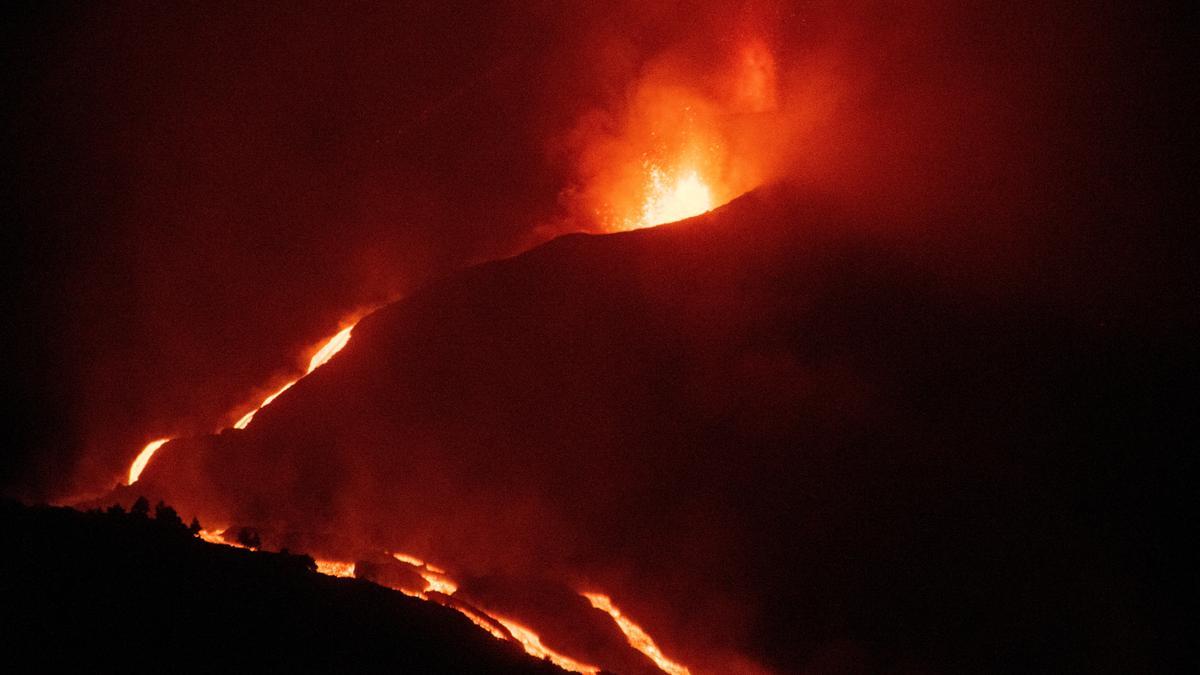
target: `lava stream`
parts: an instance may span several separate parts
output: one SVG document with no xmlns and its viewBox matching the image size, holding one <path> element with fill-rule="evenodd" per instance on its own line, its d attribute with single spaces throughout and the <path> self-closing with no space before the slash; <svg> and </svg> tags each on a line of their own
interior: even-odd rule
<svg viewBox="0 0 1200 675">
<path fill-rule="evenodd" d="M 136 482 L 154 454 L 159 448 L 170 440 L 169 438 L 163 438 L 148 443 L 139 453 L 130 467 L 128 474 L 128 484 L 131 485 Z"/>
<path fill-rule="evenodd" d="M 451 607 L 465 616 L 479 627 L 483 629 L 501 641 L 506 641 L 510 639 L 510 636 L 506 634 L 491 621 L 472 611 L 462 607 Z"/>
<path fill-rule="evenodd" d="M 322 346 L 311 358 L 304 376 L 310 374 L 318 368 L 326 363 L 348 343 L 354 326 L 352 325 L 341 331 L 325 342 Z M 234 425 L 235 429 L 245 429 L 249 424 L 257 412 L 268 405 L 298 382 L 300 377 L 287 383 L 281 388 L 264 399 L 259 406 L 242 417 Z"/>
<path fill-rule="evenodd" d="M 392 553 L 393 558 L 399 561 L 415 567 L 425 567 L 426 563 L 422 560 L 410 555 L 402 553 Z"/>
<path fill-rule="evenodd" d="M 224 538 L 223 534 L 202 529 L 198 532 L 198 536 L 203 540 L 209 543 L 225 545 L 241 548 L 249 548 L 239 543 L 226 541 Z"/>
<path fill-rule="evenodd" d="M 337 577 L 350 578 L 354 578 L 355 574 L 356 564 L 351 562 L 345 562 L 322 560 L 315 560 L 318 572 L 325 575 Z"/>
<path fill-rule="evenodd" d="M 459 612 L 472 622 L 499 640 L 518 642 L 526 653 L 537 658 L 546 659 L 563 669 L 580 673 L 598 673 L 599 668 L 575 660 L 544 645 L 536 632 L 510 619 L 497 616 L 484 610 L 479 613 L 461 605 L 448 603 L 437 598 L 453 596 L 459 585 L 450 578 L 444 569 L 409 554 L 394 552 L 390 555 L 397 561 L 412 566 L 428 585 L 422 591 L 417 592 L 395 587 L 391 588 L 411 597 L 427 601 L 433 600 Z M 582 593 L 592 606 L 611 615 L 631 646 L 651 659 L 661 670 L 670 675 L 690 675 L 688 668 L 667 658 L 644 630 L 621 613 L 608 596 L 597 593 Z M 356 563 L 351 562 L 316 559 L 316 571 L 324 575 L 347 578 L 356 578 Z M 197 535 L 206 542 L 244 548 L 249 547 L 225 539 L 224 533 L 201 529 Z"/>
<path fill-rule="evenodd" d="M 566 670 L 581 673 L 598 673 L 600 668 L 582 663 L 546 647 L 534 631 L 514 621 L 488 613 L 486 618 L 462 607 L 447 605 L 456 610 L 498 639 L 505 640 L 512 639 L 519 643 L 528 654 L 537 658 L 546 659 Z M 444 570 L 405 553 L 391 553 L 393 558 L 417 568 L 417 572 L 428 584 L 424 591 L 414 597 L 428 600 L 426 593 L 435 592 L 447 596 L 453 595 L 457 591 L 458 585 L 447 576 Z M 507 636 L 495 627 L 496 622 L 509 632 Z"/>
<path fill-rule="evenodd" d="M 531 630 L 513 621 L 493 615 L 494 618 L 510 632 L 515 640 L 520 643 L 527 653 L 538 658 L 546 659 L 563 669 L 579 673 L 599 673 L 599 667 L 583 664 L 550 649 L 542 644 L 538 635 Z"/>
<path fill-rule="evenodd" d="M 259 406 L 242 417 L 232 426 L 237 429 L 245 429 L 258 411 L 270 404 L 280 395 L 289 389 L 301 379 L 326 363 L 345 347 L 349 341 L 354 325 L 352 324 L 325 341 L 311 358 L 305 373 L 301 377 L 291 381 L 263 400 Z M 141 450 L 129 468 L 127 485 L 135 484 L 157 450 L 171 439 L 165 438 L 150 442 Z"/>
<path fill-rule="evenodd" d="M 630 645 L 648 657 L 662 670 L 671 675 L 691 675 L 688 668 L 667 658 L 648 634 L 639 626 L 627 617 L 614 605 L 608 596 L 597 593 L 581 593 L 595 608 L 605 612 L 611 616 L 627 639 Z"/>
</svg>

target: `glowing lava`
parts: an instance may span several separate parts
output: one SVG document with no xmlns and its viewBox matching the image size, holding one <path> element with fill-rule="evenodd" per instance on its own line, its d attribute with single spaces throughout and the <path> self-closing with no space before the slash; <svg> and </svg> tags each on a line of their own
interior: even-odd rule
<svg viewBox="0 0 1200 675">
<path fill-rule="evenodd" d="M 446 605 L 461 613 L 474 623 L 501 640 L 516 640 L 527 653 L 537 658 L 546 659 L 563 669 L 580 673 L 599 673 L 599 667 L 584 664 L 546 647 L 534 631 L 509 619 L 500 617 L 490 613 L 483 616 L 463 607 L 455 605 Z M 391 553 L 393 558 L 417 568 L 417 572 L 427 583 L 425 590 L 414 597 L 428 600 L 426 593 L 435 592 L 447 596 L 453 595 L 457 591 L 458 585 L 446 575 L 445 571 L 414 556 L 402 553 Z M 498 624 L 508 631 L 508 636 L 494 625 Z"/>
<path fill-rule="evenodd" d="M 641 216 L 633 228 L 644 228 L 685 219 L 702 214 L 713 209 L 715 205 L 710 188 L 695 170 L 684 170 L 671 175 L 655 165 L 650 165 L 645 200 L 642 206 Z"/>
<path fill-rule="evenodd" d="M 546 659 L 563 669 L 580 673 L 598 673 L 600 668 L 578 662 L 545 646 L 534 631 L 514 621 L 488 614 L 481 615 L 465 607 L 446 604 L 501 641 L 516 640 L 529 655 L 542 659 Z M 414 593 L 398 589 L 407 595 L 424 600 L 431 600 L 425 593 L 434 592 L 447 596 L 453 595 L 457 591 L 458 585 L 448 577 L 443 569 L 426 563 L 420 559 L 403 553 L 392 553 L 395 559 L 415 567 L 428 584 L 424 592 Z M 315 559 L 317 572 L 324 575 L 345 578 L 355 578 L 356 563 Z M 243 545 L 227 541 L 221 533 L 201 529 L 197 535 L 206 542 L 247 548 Z"/>
<path fill-rule="evenodd" d="M 130 467 L 128 474 L 128 486 L 136 482 L 154 454 L 159 448 L 170 440 L 169 438 L 164 438 L 153 441 L 147 444 L 139 453 Z"/>
<path fill-rule="evenodd" d="M 238 420 L 233 426 L 238 429 L 245 429 L 258 411 L 267 406 L 301 379 L 326 363 L 345 347 L 349 341 L 354 325 L 349 325 L 327 340 L 310 359 L 307 369 L 302 377 L 291 381 L 263 400 L 261 404 Z M 135 484 L 157 450 L 171 439 L 165 438 L 156 440 L 146 445 L 137 456 L 131 465 L 128 474 L 128 485 Z"/>
<path fill-rule="evenodd" d="M 477 613 L 468 608 L 443 602 L 437 596 L 453 596 L 459 585 L 449 577 L 445 570 L 414 556 L 402 553 L 391 553 L 393 558 L 414 567 L 426 583 L 425 590 L 418 592 L 396 588 L 400 592 L 424 600 L 435 600 L 457 611 L 498 639 L 515 641 L 531 656 L 548 660 L 563 669 L 580 673 L 598 673 L 600 668 L 574 660 L 545 646 L 534 631 L 510 619 L 499 617 L 486 612 Z M 657 166 L 651 169 L 651 182 L 640 225 L 645 227 L 681 219 L 712 209 L 711 194 L 696 172 L 691 170 L 672 182 Z M 583 593 L 593 606 L 609 614 L 626 637 L 630 645 L 648 657 L 663 671 L 672 675 L 691 675 L 687 668 L 666 658 L 646 632 L 622 614 L 605 594 Z M 311 358 L 305 375 L 312 373 L 344 348 L 351 337 L 353 325 L 340 331 L 321 346 Z M 130 467 L 128 479 L 130 485 L 136 482 L 157 450 L 171 439 L 165 438 L 147 443 Z M 330 576 L 354 578 L 356 563 L 316 559 L 317 572 Z M 238 420 L 234 428 L 245 429 L 256 413 L 294 385 L 301 378 L 297 378 L 266 398 L 258 407 Z M 226 540 L 222 533 L 201 530 L 197 535 L 206 542 L 247 548 L 240 544 Z"/>
<path fill-rule="evenodd" d="M 410 555 L 402 553 L 392 553 L 393 558 L 399 561 L 415 567 L 422 567 L 426 566 L 426 563 L 420 559 Z"/>
<path fill-rule="evenodd" d="M 202 529 L 197 534 L 197 536 L 208 543 L 233 546 L 240 548 L 248 548 L 243 545 L 235 542 L 229 542 L 225 540 L 222 533 L 214 532 Z"/>
<path fill-rule="evenodd" d="M 434 591 L 448 595 L 452 595 L 458 588 L 454 582 L 444 575 L 436 574 L 429 571 L 419 573 L 428 585 L 425 591 Z"/>
<path fill-rule="evenodd" d="M 348 578 L 355 578 L 356 563 L 346 562 L 315 559 L 318 573 L 330 576 Z M 246 549 L 251 548 L 242 544 L 226 540 L 223 532 L 215 532 L 202 529 L 196 535 L 207 543 L 229 546 Z"/>
<path fill-rule="evenodd" d="M 335 355 L 344 348 L 349 341 L 354 326 L 352 325 L 341 331 L 325 342 L 311 358 L 307 369 L 304 375 L 310 374 L 318 368 L 326 363 Z M 298 382 L 298 378 L 287 383 L 277 391 L 265 398 L 259 406 L 242 417 L 234 425 L 235 429 L 245 429 L 249 424 L 257 412 L 268 405 Z"/>
<path fill-rule="evenodd" d="M 474 623 L 501 641 L 506 641 L 510 639 L 510 635 L 506 634 L 490 620 L 485 618 L 474 612 L 463 607 L 452 607 L 465 616 Z"/>
<path fill-rule="evenodd" d="M 355 575 L 356 564 L 351 562 L 344 562 L 321 560 L 316 560 L 317 572 L 329 576 L 348 578 L 353 578 Z"/>
<path fill-rule="evenodd" d="M 477 613 L 468 608 L 443 602 L 438 596 L 452 596 L 458 589 L 458 584 L 449 577 L 445 570 L 414 556 L 403 553 L 391 553 L 393 558 L 413 567 L 427 584 L 421 593 L 395 587 L 399 592 L 424 600 L 435 600 L 457 611 L 498 639 L 516 641 L 531 656 L 548 660 L 563 669 L 580 673 L 598 673 L 600 668 L 574 660 L 545 646 L 534 631 L 510 619 L 499 617 L 486 612 Z M 669 185 L 662 172 L 655 168 L 652 174 L 652 190 L 643 211 L 645 226 L 681 219 L 711 209 L 711 199 L 708 189 L 694 171 L 685 175 L 682 180 Z M 672 675 L 691 675 L 687 668 L 666 658 L 646 632 L 624 616 L 604 594 L 583 593 L 593 606 L 609 614 L 626 637 L 630 645 L 651 659 L 663 671 Z M 326 363 L 348 344 L 353 326 L 344 329 L 325 342 L 311 358 L 305 376 Z M 156 451 L 171 439 L 157 439 L 146 445 L 129 468 L 129 484 L 136 482 Z M 330 576 L 349 578 L 355 577 L 356 563 L 316 559 L 317 572 Z M 240 429 L 245 428 L 256 413 L 297 382 L 298 377 L 264 400 L 260 406 L 240 419 L 234 426 Z M 226 540 L 223 533 L 201 530 L 197 535 L 206 542 L 247 548 L 240 544 Z"/>
<path fill-rule="evenodd" d="M 542 644 L 538 635 L 529 629 L 511 620 L 492 615 L 494 618 L 510 632 L 515 640 L 520 643 L 527 653 L 538 658 L 547 659 L 559 667 L 569 671 L 581 673 L 598 673 L 600 668 L 581 663 L 552 650 Z"/>
<path fill-rule="evenodd" d="M 625 635 L 630 645 L 648 657 L 662 670 L 671 675 L 690 675 L 689 668 L 672 661 L 665 656 L 652 639 L 643 629 L 627 617 L 614 605 L 608 596 L 596 593 L 582 593 L 584 597 L 588 599 L 592 606 L 610 615 Z"/>
</svg>

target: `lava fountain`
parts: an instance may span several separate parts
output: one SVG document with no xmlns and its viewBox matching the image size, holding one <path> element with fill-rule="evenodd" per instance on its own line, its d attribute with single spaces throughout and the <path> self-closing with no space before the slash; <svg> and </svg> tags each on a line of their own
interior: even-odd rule
<svg viewBox="0 0 1200 675">
<path fill-rule="evenodd" d="M 649 171 L 649 184 L 641 215 L 634 228 L 644 228 L 685 219 L 705 213 L 715 207 L 711 189 L 694 169 L 680 171 L 673 175 L 667 173 L 657 166 L 650 166 Z"/>
<path fill-rule="evenodd" d="M 776 59 L 766 39 L 749 36 L 723 58 L 703 66 L 668 56 L 646 64 L 637 80 L 628 86 L 625 95 L 585 114 L 564 141 L 575 165 L 576 181 L 563 194 L 564 202 L 574 210 L 571 222 L 590 222 L 601 231 L 614 232 L 646 228 L 699 216 L 769 181 L 783 149 Z"/>
</svg>

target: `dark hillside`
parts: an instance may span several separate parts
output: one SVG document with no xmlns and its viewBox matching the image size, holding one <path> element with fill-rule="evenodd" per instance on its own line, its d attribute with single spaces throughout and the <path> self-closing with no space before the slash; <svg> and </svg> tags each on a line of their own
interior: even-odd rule
<svg viewBox="0 0 1200 675">
<path fill-rule="evenodd" d="M 23 663 L 30 672 L 47 672 L 82 662 L 95 672 L 177 672 L 188 669 L 247 671 L 438 673 L 562 673 L 558 668 L 526 657 L 516 646 L 495 640 L 453 611 L 359 580 L 332 578 L 316 573 L 308 556 L 255 552 L 206 543 L 192 536 L 181 522 L 122 513 L 80 512 L 65 508 L 27 507 L 6 500 L 0 504 L 0 529 L 7 545 L 0 561 L 0 613 L 6 662 Z"/>
</svg>

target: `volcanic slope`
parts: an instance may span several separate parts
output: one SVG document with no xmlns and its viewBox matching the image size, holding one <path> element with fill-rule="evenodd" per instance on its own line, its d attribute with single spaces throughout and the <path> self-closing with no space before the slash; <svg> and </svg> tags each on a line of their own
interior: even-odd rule
<svg viewBox="0 0 1200 675">
<path fill-rule="evenodd" d="M 1022 260 L 1010 251 L 939 267 L 949 240 L 928 251 L 831 204 L 776 187 L 751 193 L 706 216 L 652 229 L 604 236 L 568 235 L 514 258 L 482 265 L 451 276 L 361 320 L 345 351 L 259 413 L 248 429 L 167 444 L 136 487 L 208 522 L 261 525 L 267 543 L 341 560 L 366 551 L 401 551 L 435 562 L 460 582 L 459 596 L 522 621 L 565 654 L 611 669 L 603 648 L 571 628 L 544 598 L 553 589 L 603 593 L 651 635 L 665 654 L 699 672 L 910 670 L 939 672 L 1086 669 L 1116 671 L 1147 667 L 1154 624 L 1154 605 L 1134 560 L 1156 534 L 1129 506 L 1150 488 L 1154 464 L 1130 459 L 1158 408 L 1148 399 L 1127 400 L 1129 391 L 1150 391 L 1170 357 L 1129 347 L 1151 339 L 1126 325 L 1096 323 L 1052 289 L 1004 284 Z"/>
</svg>

